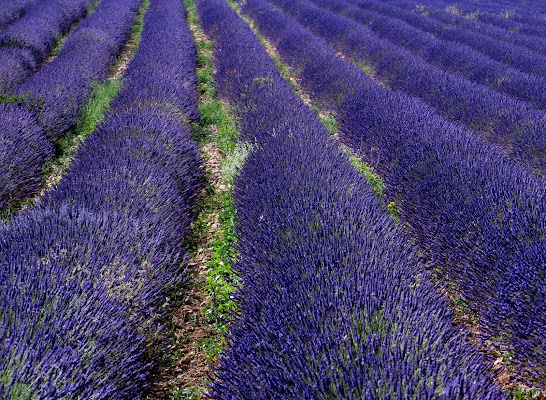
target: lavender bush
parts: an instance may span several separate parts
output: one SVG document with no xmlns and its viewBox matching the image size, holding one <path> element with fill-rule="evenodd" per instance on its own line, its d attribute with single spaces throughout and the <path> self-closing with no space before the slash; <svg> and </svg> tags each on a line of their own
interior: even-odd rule
<svg viewBox="0 0 546 400">
<path fill-rule="evenodd" d="M 26 12 L 40 0 L 4 0 L 0 5 L 0 31 L 6 28 L 5 27 L 23 17 Z"/>
<path fill-rule="evenodd" d="M 272 2 L 279 6 L 336 49 L 344 54 L 356 64 L 370 65 L 376 77 L 393 89 L 404 91 L 419 97 L 437 108 L 450 120 L 461 122 L 480 134 L 487 140 L 502 148 L 510 158 L 525 164 L 533 171 L 546 176 L 546 112 L 537 110 L 525 103 L 516 101 L 493 90 L 442 70 L 419 59 L 403 49 L 377 37 L 368 29 L 352 20 L 314 6 L 309 0 L 273 0 Z"/>
<path fill-rule="evenodd" d="M 427 16 L 385 3 L 380 3 L 373 0 L 355 0 L 359 5 L 364 5 L 387 15 L 393 15 L 419 29 L 429 33 L 440 39 L 463 44 L 473 48 L 487 55 L 496 60 L 500 61 L 524 72 L 535 74 L 539 76 L 544 76 L 546 69 L 546 56 L 532 52 L 531 50 L 519 47 L 512 44 L 495 39 L 489 36 L 446 24 Z M 405 2 L 411 9 L 416 4 Z"/>
<path fill-rule="evenodd" d="M 317 5 L 353 19 L 358 22 L 363 24 L 381 38 L 406 48 L 413 54 L 440 68 L 492 88 L 520 100 L 526 101 L 537 108 L 546 108 L 546 79 L 531 74 L 527 74 L 493 59 L 465 45 L 438 39 L 428 33 L 422 31 L 401 20 L 395 18 L 396 14 L 387 16 L 375 11 L 360 7 L 356 7 L 346 0 L 329 1 L 325 0 L 313 0 Z"/>
<path fill-rule="evenodd" d="M 34 116 L 27 110 L 12 104 L 0 104 L 0 210 L 6 210 L 16 200 L 26 198 L 36 192 L 41 184 L 45 166 L 50 159 L 53 152 L 52 145 L 36 122 Z"/>
<path fill-rule="evenodd" d="M 18 84 L 35 71 L 51 51 L 59 38 L 65 34 L 75 23 L 86 15 L 90 6 L 94 0 L 53 0 L 39 2 L 25 14 L 23 18 L 16 23 L 7 27 L 0 35 L 0 93 L 8 93 Z"/>
<path fill-rule="evenodd" d="M 175 115 L 142 101 L 137 104 L 119 102 L 100 128 L 87 139 L 66 176 L 55 190 L 47 193 L 39 204 L 14 217 L 13 223 L 0 225 L 0 281 L 6 284 L 0 288 L 0 339 L 5 346 L 0 347 L 0 398 L 58 399 L 62 398 L 107 399 L 140 398 L 152 365 L 146 357 L 150 340 L 157 332 L 165 311 L 165 297 L 174 283 L 183 281 L 187 258 L 183 240 L 188 234 L 194 200 L 202 179 L 197 145 L 190 139 L 190 125 L 182 122 L 195 111 L 193 103 L 186 111 L 181 106 Z M 174 0 L 153 0 L 145 19 L 141 43 L 127 74 L 131 78 L 120 98 L 131 98 L 131 91 L 140 84 L 183 80 L 188 86 L 178 94 L 195 93 L 194 64 L 195 49 L 188 29 L 185 25 L 183 4 Z M 169 76 L 166 71 L 139 73 L 132 66 L 173 62 L 173 58 L 182 62 Z M 177 36 L 158 44 L 154 40 L 156 32 L 178 32 Z M 157 91 L 152 101 L 169 102 L 174 94 L 165 91 L 164 99 Z"/>
<path fill-rule="evenodd" d="M 428 15 L 444 23 L 460 27 L 461 28 L 490 36 L 496 39 L 505 41 L 515 45 L 526 47 L 536 52 L 546 53 L 546 41 L 544 38 L 546 34 L 546 27 L 536 27 L 528 27 L 523 24 L 498 16 L 487 14 L 480 12 L 474 13 L 476 19 L 470 19 L 442 10 L 427 8 Z"/>
<path fill-rule="evenodd" d="M 242 8 L 255 22 L 263 34 L 272 41 L 283 60 L 294 67 L 302 85 L 315 101 L 337 110 L 341 139 L 355 150 L 382 175 L 387 186 L 386 197 L 400 205 L 402 219 L 409 225 L 412 235 L 426 252 L 431 268 L 435 268 L 442 278 L 459 292 L 468 308 L 477 313 L 486 337 L 494 337 L 507 347 L 524 368 L 539 381 L 544 378 L 546 316 L 541 311 L 546 305 L 546 290 L 542 284 L 545 271 L 546 187 L 543 181 L 507 159 L 502 153 L 459 126 L 447 122 L 421 101 L 381 87 L 356 67 L 336 56 L 327 45 L 269 4 L 259 0 L 248 0 Z"/>
<path fill-rule="evenodd" d="M 235 267 L 241 272 L 243 287 L 238 294 L 241 310 L 232 325 L 228 348 L 219 368 L 218 380 L 212 385 L 211 396 L 220 399 L 295 399 L 460 398 L 498 398 L 502 396 L 493 386 L 482 359 L 452 325 L 446 301 L 439 296 L 402 229 L 382 210 L 377 198 L 345 157 L 313 113 L 296 95 L 248 27 L 225 2 L 218 0 L 200 0 L 197 5 L 203 29 L 214 43 L 216 75 L 221 95 L 234 107 L 241 131 L 240 140 L 255 145 L 235 182 L 239 260 Z"/>
</svg>

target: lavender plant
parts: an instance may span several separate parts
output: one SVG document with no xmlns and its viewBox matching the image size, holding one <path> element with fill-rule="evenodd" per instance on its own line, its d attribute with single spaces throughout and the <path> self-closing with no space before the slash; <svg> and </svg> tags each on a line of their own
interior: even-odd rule
<svg viewBox="0 0 546 400">
<path fill-rule="evenodd" d="M 234 194 L 237 210 L 238 263 L 234 266 L 241 274 L 243 286 L 237 296 L 241 309 L 231 326 L 229 344 L 210 394 L 219 399 L 297 398 L 302 399 L 451 398 L 498 398 L 502 396 L 493 385 L 482 358 L 453 327 L 446 301 L 436 293 L 428 275 L 403 230 L 383 211 L 375 194 L 353 167 L 315 115 L 298 97 L 247 26 L 226 3 L 220 0 L 199 0 L 197 7 L 203 29 L 212 41 L 219 92 L 235 110 L 243 142 L 253 143 L 253 147 L 235 183 Z"/>
<path fill-rule="evenodd" d="M 415 55 L 422 58 L 431 64 L 451 73 L 466 77 L 470 80 L 492 88 L 513 97 L 527 102 L 537 108 L 546 109 L 546 79 L 535 75 L 527 74 L 493 59 L 465 45 L 438 39 L 428 33 L 422 31 L 401 20 L 395 18 L 397 13 L 387 16 L 375 11 L 353 5 L 345 0 L 328 1 L 324 0 L 316 0 L 316 4 L 361 23 L 380 37 L 405 48 Z"/>
<path fill-rule="evenodd" d="M 55 0 L 38 2 L 35 6 L 28 11 L 22 19 L 6 28 L 0 35 L 0 94 L 9 93 L 18 84 L 35 71 L 51 51 L 60 37 L 67 33 L 74 24 L 86 15 L 90 6 L 94 0 Z"/>
<path fill-rule="evenodd" d="M 0 210 L 8 210 L 14 199 L 24 199 L 36 192 L 41 184 L 45 166 L 51 158 L 53 147 L 35 120 L 34 115 L 24 108 L 11 104 L 0 104 L 0 150 Z"/>
<path fill-rule="evenodd" d="M 341 59 L 323 42 L 269 4 L 260 0 L 248 0 L 242 9 L 251 17 L 264 36 L 271 40 L 284 62 L 289 63 L 305 89 L 316 102 L 337 112 L 341 140 L 360 153 L 384 180 L 387 186 L 384 196 L 400 205 L 401 219 L 409 225 L 412 235 L 426 253 L 431 267 L 466 299 L 469 309 L 477 313 L 485 337 L 495 337 L 515 355 L 521 370 L 526 370 L 539 383 L 544 377 L 546 322 L 543 310 L 546 304 L 546 292 L 543 283 L 546 263 L 545 221 L 546 189 L 544 182 L 506 158 L 504 154 L 466 130 L 439 117 L 430 107 L 418 100 L 380 86 L 355 66 Z"/>
<path fill-rule="evenodd" d="M 429 33 L 440 39 L 463 44 L 473 48 L 492 58 L 525 72 L 535 74 L 539 76 L 544 76 L 546 69 L 546 56 L 532 52 L 531 50 L 519 47 L 512 44 L 495 39 L 489 36 L 446 24 L 434 19 L 406 9 L 389 4 L 375 2 L 374 0 L 358 0 L 358 5 L 372 6 L 375 10 L 388 15 L 393 15 L 419 29 Z M 414 3 L 410 3 L 410 7 L 413 7 Z M 409 5 L 406 1 L 404 4 Z"/>
<path fill-rule="evenodd" d="M 5 0 L 0 5 L 0 31 L 4 29 L 5 27 L 23 17 L 24 15 L 38 0 Z"/>
<path fill-rule="evenodd" d="M 146 386 L 151 364 L 146 355 L 167 309 L 165 299 L 173 284 L 184 281 L 187 256 L 183 241 L 189 231 L 194 200 L 202 179 L 197 146 L 190 138 L 191 128 L 184 120 L 193 113 L 193 103 L 184 110 L 182 100 L 175 114 L 158 106 L 170 102 L 175 94 L 167 90 L 162 98 L 158 89 L 151 99 L 132 102 L 136 88 L 156 81 L 161 88 L 171 81 L 181 97 L 195 92 L 194 64 L 195 49 L 185 22 L 183 3 L 173 0 L 152 0 L 146 16 L 140 46 L 127 73 L 128 81 L 119 101 L 101 126 L 87 139 L 65 178 L 55 190 L 48 192 L 39 204 L 15 216 L 10 224 L 0 225 L 0 337 L 0 398 L 57 399 L 63 398 L 112 399 L 139 398 Z M 173 66 L 169 70 L 137 68 L 163 64 Z M 158 43 L 155 39 L 158 32 L 171 32 L 167 39 Z M 187 83 L 183 90 L 179 82 Z"/>
<path fill-rule="evenodd" d="M 527 104 L 502 95 L 495 91 L 458 76 L 447 73 L 441 69 L 425 62 L 397 46 L 378 38 L 367 28 L 351 20 L 315 6 L 309 0 L 273 0 L 272 2 L 280 7 L 356 64 L 372 67 L 374 76 L 394 90 L 401 90 L 422 99 L 437 108 L 448 120 L 462 123 L 479 133 L 488 141 L 502 148 L 509 157 L 526 165 L 532 170 L 546 177 L 546 113 L 535 109 Z"/>
<path fill-rule="evenodd" d="M 475 19 L 470 19 L 442 10 L 426 7 L 427 15 L 441 22 L 459 27 L 463 29 L 490 36 L 496 39 L 505 41 L 514 45 L 526 47 L 536 52 L 546 53 L 546 40 L 544 39 L 546 32 L 546 27 L 527 27 L 523 24 L 506 19 L 501 17 L 479 12 L 474 13 Z"/>
</svg>

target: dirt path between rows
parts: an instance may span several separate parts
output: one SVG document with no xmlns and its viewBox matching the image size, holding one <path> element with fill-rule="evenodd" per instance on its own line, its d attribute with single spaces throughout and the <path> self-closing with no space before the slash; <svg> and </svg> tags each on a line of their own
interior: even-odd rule
<svg viewBox="0 0 546 400">
<path fill-rule="evenodd" d="M 197 249 L 195 255 L 189 264 L 192 279 L 187 288 L 181 305 L 172 312 L 171 322 L 173 339 L 169 345 L 169 352 L 174 356 L 174 360 L 166 365 L 159 365 L 156 369 L 152 384 L 144 398 L 148 400 L 158 400 L 166 398 L 176 387 L 179 392 L 186 388 L 204 387 L 211 376 L 215 365 L 206 359 L 206 354 L 201 348 L 204 339 L 211 339 L 215 334 L 212 323 L 205 318 L 205 307 L 207 303 L 207 295 L 204 288 L 207 282 L 207 264 L 214 254 L 210 251 L 211 244 L 221 228 L 216 210 L 204 208 L 200 213 L 207 216 L 204 221 L 207 228 L 197 239 Z M 230 188 L 221 178 L 221 153 L 212 141 L 202 146 L 201 151 L 202 158 L 206 160 L 205 165 L 206 174 L 209 178 L 208 187 L 201 191 L 200 197 L 211 196 L 210 191 L 223 191 Z"/>
</svg>

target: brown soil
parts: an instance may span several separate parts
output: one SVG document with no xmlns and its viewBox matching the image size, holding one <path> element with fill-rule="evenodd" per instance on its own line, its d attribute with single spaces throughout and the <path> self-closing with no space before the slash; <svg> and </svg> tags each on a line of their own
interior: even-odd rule
<svg viewBox="0 0 546 400">
<path fill-rule="evenodd" d="M 189 286 L 186 298 L 182 305 L 172 313 L 172 322 L 175 328 L 174 334 L 176 339 L 170 348 L 171 352 L 177 355 L 176 359 L 170 366 L 158 366 L 152 384 L 144 398 L 148 400 L 159 400 L 165 398 L 175 386 L 180 389 L 203 386 L 211 375 L 215 365 L 207 360 L 204 351 L 200 349 L 204 338 L 212 338 L 215 334 L 211 323 L 204 318 L 204 314 L 207 297 L 204 287 L 207 280 L 207 264 L 212 256 L 210 245 L 216 235 L 221 229 L 219 222 L 219 215 L 215 212 L 207 213 L 207 209 L 202 211 L 207 215 L 205 222 L 208 228 L 198 239 L 196 254 L 189 265 L 193 273 L 193 278 Z M 221 159 L 220 152 L 214 143 L 208 143 L 201 148 L 202 156 L 205 160 L 205 170 L 209 173 L 210 179 L 209 183 L 214 189 L 222 191 L 230 188 L 221 178 Z M 205 188 L 200 195 L 205 197 Z"/>
<path fill-rule="evenodd" d="M 188 24 L 189 30 L 193 37 L 195 42 L 209 41 L 201 29 L 197 29 L 199 27 L 192 24 Z"/>
<path fill-rule="evenodd" d="M 204 306 L 207 302 L 202 283 L 206 278 L 206 271 L 205 266 L 208 255 L 204 252 L 200 252 L 189 266 L 195 272 L 191 286 L 187 289 L 187 294 L 181 306 L 173 312 L 171 319 L 175 329 L 174 334 L 175 339 L 169 347 L 169 352 L 173 354 L 175 359 L 170 365 L 161 365 L 157 367 L 152 383 L 144 398 L 157 400 L 163 399 L 171 393 L 174 387 L 181 388 L 202 386 L 211 374 L 213 365 L 207 361 L 205 353 L 199 349 L 204 339 L 214 337 L 214 332 L 211 326 L 204 321 Z"/>
<path fill-rule="evenodd" d="M 58 57 L 58 53 L 55 54 L 51 54 L 48 56 L 47 56 L 42 65 L 42 66 L 47 64 L 51 62 Z M 67 35 L 61 39 L 60 42 L 61 42 L 60 45 L 62 46 L 68 35 Z M 70 34 L 72 31 L 69 32 L 69 33 Z"/>
<path fill-rule="evenodd" d="M 522 371 L 518 371 L 513 365 L 508 357 L 503 357 L 509 350 L 496 342 L 486 338 L 485 340 L 476 317 L 472 315 L 470 311 L 460 308 L 456 306 L 456 300 L 459 298 L 457 289 L 444 289 L 439 290 L 441 294 L 449 299 L 454 317 L 453 323 L 463 335 L 467 335 L 467 340 L 481 352 L 491 364 L 490 372 L 495 376 L 494 382 L 504 391 L 519 390 L 524 389 L 526 390 L 533 389 L 524 382 L 526 376 Z M 542 391 L 533 399 L 546 400 L 546 392 Z"/>
<path fill-rule="evenodd" d="M 126 44 L 115 65 L 114 65 L 109 73 L 108 79 L 110 80 L 119 79 L 124 73 L 133 57 L 133 51 L 138 44 L 137 41 L 137 35 L 133 34 L 130 38 Z"/>
</svg>

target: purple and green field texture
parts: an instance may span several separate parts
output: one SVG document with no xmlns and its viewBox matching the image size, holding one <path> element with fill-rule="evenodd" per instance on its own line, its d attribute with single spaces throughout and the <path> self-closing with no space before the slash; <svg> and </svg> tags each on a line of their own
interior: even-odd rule
<svg viewBox="0 0 546 400">
<path fill-rule="evenodd" d="M 517 0 L 2 0 L 0 7 L 0 399 L 255 400 L 546 399 L 546 1 Z"/>
</svg>

